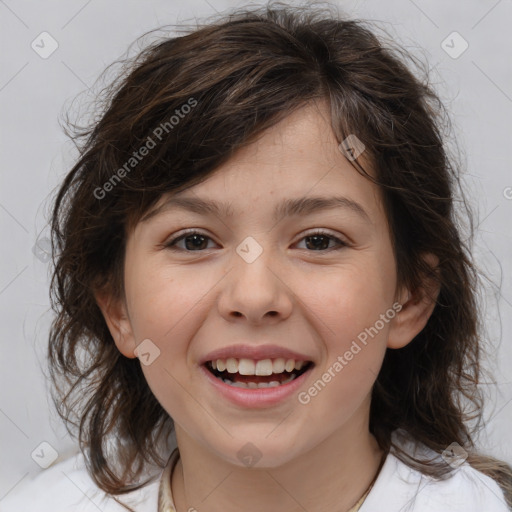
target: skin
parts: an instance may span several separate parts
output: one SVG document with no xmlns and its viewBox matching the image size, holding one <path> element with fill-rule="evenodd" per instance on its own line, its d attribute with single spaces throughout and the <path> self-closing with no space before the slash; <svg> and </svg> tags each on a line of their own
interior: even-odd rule
<svg viewBox="0 0 512 512">
<path fill-rule="evenodd" d="M 325 103 L 313 103 L 294 112 L 239 152 L 202 183 L 180 194 L 229 202 L 235 213 L 232 219 L 171 208 L 137 224 L 128 237 L 125 267 L 125 296 L 120 301 L 100 292 L 96 296 L 118 349 L 127 357 L 135 357 L 134 348 L 148 337 L 161 352 L 151 365 L 141 365 L 150 388 L 174 421 L 180 457 L 172 477 L 172 490 L 178 511 L 216 512 L 278 510 L 283 512 L 349 510 L 368 487 L 377 472 L 382 454 L 368 428 L 371 390 L 387 348 L 397 349 L 406 345 L 423 329 L 434 307 L 430 282 L 412 291 L 398 286 L 389 229 L 378 188 L 359 174 L 339 150 Z M 376 322 L 397 300 L 404 308 L 305 406 L 294 396 L 272 407 L 253 409 L 239 407 L 225 400 L 204 378 L 198 368 L 198 360 L 212 350 L 242 342 L 258 344 L 273 343 L 308 355 L 316 364 L 300 391 L 307 390 L 351 345 L 359 333 Z M 277 223 L 271 217 L 275 205 L 284 199 L 337 194 L 358 202 L 368 214 L 369 222 L 347 208 L 324 210 L 305 216 L 288 217 Z M 196 228 L 207 237 L 197 252 L 192 241 L 176 243 L 182 251 L 172 251 L 162 245 L 187 228 Z M 236 253 L 236 247 L 249 235 L 261 245 L 263 253 L 250 265 Z M 333 239 L 324 239 L 329 248 L 320 251 L 304 237 L 321 227 L 348 244 L 339 248 Z M 254 467 L 245 467 L 236 454 L 249 440 L 262 454 Z M 433 255 L 424 255 L 435 265 Z"/>
</svg>

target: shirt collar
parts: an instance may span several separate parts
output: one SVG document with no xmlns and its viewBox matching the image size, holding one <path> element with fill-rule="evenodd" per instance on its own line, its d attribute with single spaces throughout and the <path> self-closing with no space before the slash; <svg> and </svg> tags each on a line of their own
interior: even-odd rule
<svg viewBox="0 0 512 512">
<path fill-rule="evenodd" d="M 173 470 L 179 458 L 179 453 L 178 448 L 175 448 L 171 454 L 161 476 L 159 485 L 158 496 L 158 512 L 176 512 L 175 504 L 174 504 L 171 487 L 171 478 Z"/>
</svg>

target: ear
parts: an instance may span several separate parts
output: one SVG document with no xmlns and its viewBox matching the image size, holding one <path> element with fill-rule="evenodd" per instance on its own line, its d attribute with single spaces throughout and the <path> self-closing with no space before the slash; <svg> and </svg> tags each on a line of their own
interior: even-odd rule
<svg viewBox="0 0 512 512">
<path fill-rule="evenodd" d="M 111 295 L 106 292 L 95 292 L 95 299 L 104 317 L 110 332 L 119 351 L 128 358 L 136 358 L 134 351 L 136 347 L 130 320 L 127 311 L 126 305 L 123 299 L 114 299 Z"/>
<path fill-rule="evenodd" d="M 432 276 L 424 276 L 421 285 L 414 290 L 406 289 L 402 289 L 398 299 L 402 307 L 391 323 L 387 344 L 388 348 L 397 349 L 402 348 L 412 341 L 414 337 L 422 331 L 431 315 L 435 307 L 437 298 L 440 290 L 440 283 Z M 439 276 L 439 270 L 438 268 L 439 258 L 433 254 L 429 253 L 423 256 L 424 261 L 431 267 L 437 276 Z"/>
</svg>

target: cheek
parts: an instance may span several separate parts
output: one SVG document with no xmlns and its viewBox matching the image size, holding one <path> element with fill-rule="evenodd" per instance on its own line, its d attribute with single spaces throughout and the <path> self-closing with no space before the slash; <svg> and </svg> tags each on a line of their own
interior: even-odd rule
<svg viewBox="0 0 512 512">
<path fill-rule="evenodd" d="M 191 266 L 180 268 L 176 266 L 156 265 L 152 267 L 147 266 L 138 273 L 132 273 L 130 285 L 127 295 L 131 297 L 130 308 L 131 322 L 134 334 L 138 342 L 148 339 L 154 344 L 154 350 L 157 356 L 150 365 L 141 365 L 148 385 L 159 402 L 170 415 L 177 418 L 186 418 L 192 414 L 197 414 L 197 403 L 186 391 L 191 378 L 190 367 L 187 363 L 190 356 L 189 346 L 206 313 L 212 306 L 208 290 L 213 289 L 219 278 L 207 273 L 194 272 Z"/>
<path fill-rule="evenodd" d="M 394 312 L 391 308 L 393 300 L 394 283 L 393 279 L 394 273 L 383 263 L 379 265 L 377 261 L 360 257 L 357 264 L 348 264 L 323 274 L 318 273 L 314 279 L 309 280 L 310 286 L 303 286 L 300 292 L 300 297 L 306 307 L 305 314 L 309 314 L 310 320 L 321 337 L 319 347 L 324 353 L 319 370 L 320 378 L 311 383 L 304 400 L 316 401 L 317 405 L 321 410 L 322 417 L 329 416 L 338 421 L 340 415 L 344 417 L 357 409 L 369 392 L 380 370 L 385 352 L 388 333 Z M 331 411 L 329 404 L 337 404 Z M 387 313 L 390 317 L 380 318 Z"/>
<path fill-rule="evenodd" d="M 177 339 L 186 327 L 194 312 L 200 311 L 208 300 L 208 292 L 215 284 L 215 279 L 210 275 L 211 282 L 204 274 L 191 271 L 191 267 L 180 268 L 176 266 L 163 265 L 133 266 L 139 270 L 132 272 L 127 281 L 127 296 L 131 298 L 129 305 L 132 326 L 138 339 L 151 338 L 164 349 L 169 348 L 169 339 Z"/>
<path fill-rule="evenodd" d="M 393 272 L 382 266 L 367 261 L 357 265 L 351 264 L 322 273 L 318 272 L 314 278 L 296 288 L 297 294 L 306 308 L 305 315 L 309 309 L 311 319 L 320 329 L 326 340 L 330 340 L 329 345 L 339 345 L 341 350 L 367 328 L 373 326 L 379 319 L 381 314 L 385 314 L 392 306 L 394 286 Z M 382 327 L 379 322 L 379 330 L 388 331 Z"/>
<path fill-rule="evenodd" d="M 317 416 L 334 425 L 344 421 L 356 411 L 369 394 L 381 368 L 386 349 L 391 318 L 382 321 L 380 315 L 392 310 L 387 302 L 382 296 L 369 294 L 367 289 L 362 286 L 354 286 L 349 293 L 346 287 L 339 288 L 345 291 L 340 294 L 324 295 L 324 306 L 320 307 L 314 316 L 322 321 L 316 320 L 317 330 L 322 332 L 325 356 L 322 360 L 315 380 L 310 382 L 301 399 L 301 403 L 312 403 Z M 339 285 L 343 284 L 340 279 Z"/>
</svg>

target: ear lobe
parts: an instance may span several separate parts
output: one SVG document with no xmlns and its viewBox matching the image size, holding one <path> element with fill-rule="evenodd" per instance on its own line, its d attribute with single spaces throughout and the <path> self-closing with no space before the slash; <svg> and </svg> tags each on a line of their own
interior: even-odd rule
<svg viewBox="0 0 512 512">
<path fill-rule="evenodd" d="M 433 276 L 424 276 L 420 286 L 413 290 L 402 290 L 402 295 L 404 302 L 400 302 L 402 305 L 402 309 L 392 321 L 388 336 L 388 340 L 387 344 L 388 348 L 397 349 L 402 348 L 412 341 L 416 335 L 420 333 L 427 323 L 436 305 L 436 301 L 440 290 L 440 285 L 437 279 Z M 434 271 L 437 278 L 439 275 L 438 264 L 439 260 L 435 254 L 428 254 L 424 255 L 423 259 Z"/>
<path fill-rule="evenodd" d="M 95 297 L 96 301 L 102 313 L 114 341 L 119 351 L 128 358 L 135 358 L 134 350 L 136 346 L 131 326 L 126 307 L 123 300 L 119 299 L 113 299 L 109 294 L 101 292 L 96 292 Z"/>
</svg>

